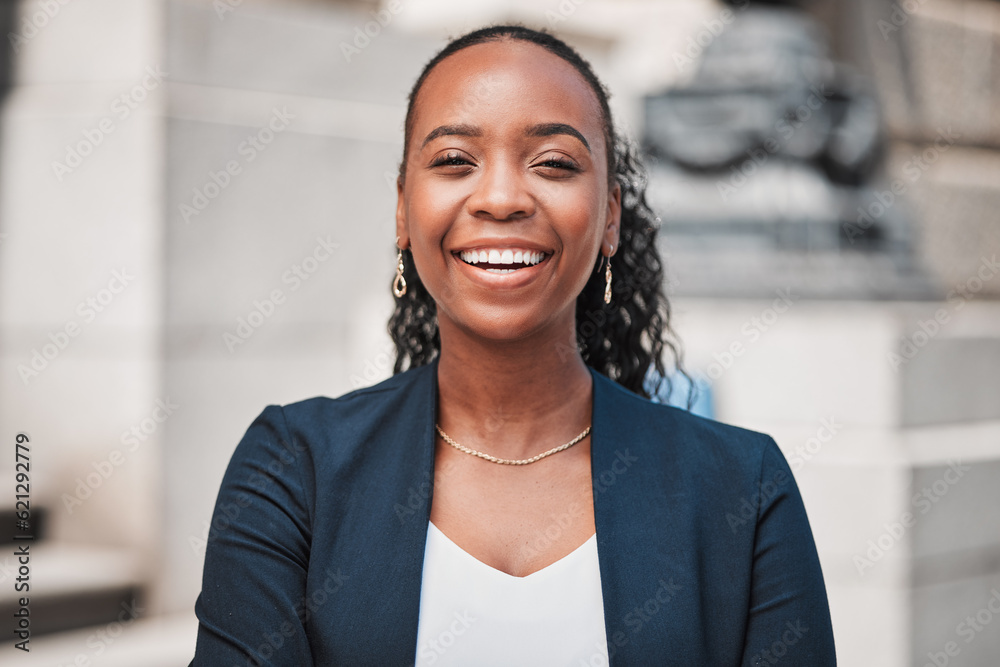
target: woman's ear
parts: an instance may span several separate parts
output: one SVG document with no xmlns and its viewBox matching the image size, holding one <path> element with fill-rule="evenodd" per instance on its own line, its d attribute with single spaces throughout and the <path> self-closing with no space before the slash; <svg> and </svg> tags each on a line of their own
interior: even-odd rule
<svg viewBox="0 0 1000 667">
<path fill-rule="evenodd" d="M 617 182 L 609 194 L 608 201 L 608 207 L 604 237 L 604 243 L 617 250 L 619 246 L 619 237 L 621 217 L 621 188 Z"/>
<path fill-rule="evenodd" d="M 404 186 L 402 177 L 397 177 L 397 197 L 396 224 L 397 246 L 401 249 L 407 248 L 409 244 L 409 239 L 404 196 Z"/>
</svg>

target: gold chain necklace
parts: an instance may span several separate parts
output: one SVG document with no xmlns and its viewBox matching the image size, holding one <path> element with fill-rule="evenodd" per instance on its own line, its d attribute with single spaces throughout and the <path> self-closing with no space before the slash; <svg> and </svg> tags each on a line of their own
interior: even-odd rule
<svg viewBox="0 0 1000 667">
<path fill-rule="evenodd" d="M 505 465 L 525 465 L 530 464 L 556 453 L 566 450 L 584 439 L 591 432 L 591 426 L 589 426 L 581 433 L 569 442 L 528 459 L 501 459 L 467 447 L 456 442 L 443 431 L 440 426 L 436 424 L 435 426 L 438 433 L 444 440 L 447 443 L 460 451 L 486 460 L 495 463 Z"/>
</svg>

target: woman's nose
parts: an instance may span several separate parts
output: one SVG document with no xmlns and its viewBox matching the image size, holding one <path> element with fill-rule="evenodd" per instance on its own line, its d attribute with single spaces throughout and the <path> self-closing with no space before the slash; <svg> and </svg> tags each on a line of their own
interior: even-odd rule
<svg viewBox="0 0 1000 667">
<path fill-rule="evenodd" d="M 535 204 L 534 198 L 528 187 L 526 180 L 529 175 L 510 165 L 499 163 L 484 167 L 476 183 L 474 191 L 468 200 L 469 213 L 477 217 L 486 217 L 501 221 L 506 221 L 526 218 L 534 214 Z"/>
</svg>

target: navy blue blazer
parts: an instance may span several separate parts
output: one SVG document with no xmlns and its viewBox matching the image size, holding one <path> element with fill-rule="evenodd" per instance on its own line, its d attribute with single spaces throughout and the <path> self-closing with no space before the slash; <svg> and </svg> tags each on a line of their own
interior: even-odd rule
<svg viewBox="0 0 1000 667">
<path fill-rule="evenodd" d="M 415 661 L 422 566 L 433 488 L 437 386 L 436 362 L 333 400 L 321 397 L 263 411 L 239 443 L 222 482 L 208 539 L 202 589 L 195 606 L 200 623 L 193 666 L 215 667 L 254 665 L 412 665 Z M 610 665 L 747 666 L 827 667 L 835 664 L 834 643 L 823 577 L 804 507 L 789 467 L 771 437 L 695 416 L 680 409 L 649 402 L 593 370 L 592 464 L 595 520 Z"/>
</svg>

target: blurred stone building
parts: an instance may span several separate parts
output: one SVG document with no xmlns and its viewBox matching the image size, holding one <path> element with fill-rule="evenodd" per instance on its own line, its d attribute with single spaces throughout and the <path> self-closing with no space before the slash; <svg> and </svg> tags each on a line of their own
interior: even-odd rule
<svg viewBox="0 0 1000 667">
<path fill-rule="evenodd" d="M 71 3 L 24 0 L 0 5 L 6 36 L 0 134 L 0 424 L 8 440 L 22 430 L 33 438 L 32 506 L 47 509 L 35 553 L 37 644 L 25 664 L 70 664 L 81 656 L 101 665 L 183 665 L 190 659 L 205 540 L 221 475 L 243 431 L 266 404 L 341 393 L 389 375 L 393 358 L 384 326 L 391 308 L 395 193 L 405 96 L 421 65 L 449 36 L 494 20 L 552 28 L 582 51 L 610 87 L 619 124 L 651 150 L 651 196 L 664 223 L 662 236 L 678 328 L 692 369 L 710 384 L 717 418 L 775 435 L 797 475 L 821 552 L 842 665 L 922 666 L 943 652 L 954 665 L 993 666 L 1000 654 L 1000 622 L 971 624 L 1000 585 L 1000 359 L 1000 282 L 994 258 L 1000 247 L 1000 3 L 977 0 L 862 0 L 774 3 L 667 0 L 448 3 L 436 0 L 387 3 L 322 0 L 93 0 Z M 778 150 L 768 151 L 766 130 L 809 101 L 810 76 L 829 76 L 836 92 Z M 0 607 L 13 606 L 11 556 L 0 558 Z M 716 118 L 683 110 L 729 95 Z M 728 180 L 748 159 L 757 167 L 738 186 Z M 11 480 L 14 462 L 8 456 L 0 473 Z"/>
</svg>

